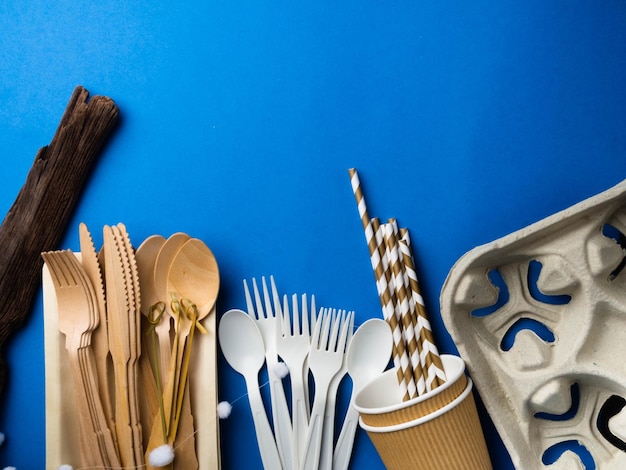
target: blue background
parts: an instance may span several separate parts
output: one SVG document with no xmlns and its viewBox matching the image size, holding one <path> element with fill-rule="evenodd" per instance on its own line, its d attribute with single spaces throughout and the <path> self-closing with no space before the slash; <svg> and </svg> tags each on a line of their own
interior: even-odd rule
<svg viewBox="0 0 626 470">
<path fill-rule="evenodd" d="M 358 167 L 371 216 L 393 217 L 410 230 L 423 289 L 441 352 L 456 352 L 437 311 L 440 289 L 450 268 L 467 250 L 505 235 L 615 185 L 626 177 L 626 3 L 622 1 L 370 1 L 270 1 L 114 2 L 12 0 L 0 2 L 0 194 L 0 214 L 10 208 L 40 147 L 49 143 L 76 84 L 114 99 L 122 112 L 121 123 L 98 162 L 60 247 L 78 249 L 78 223 L 85 221 L 101 244 L 101 226 L 124 221 L 136 246 L 149 235 L 184 231 L 207 242 L 219 260 L 222 282 L 217 314 L 245 306 L 241 279 L 273 274 L 282 293 L 314 293 L 321 305 L 357 310 L 357 324 L 381 314 L 364 238 L 347 173 L 348 167 Z M 26 325 L 5 348 L 11 368 L 10 385 L 0 403 L 0 429 L 7 437 L 0 449 L 0 465 L 34 470 L 45 466 L 43 319 L 40 294 Z M 223 468 L 260 468 L 247 401 L 238 400 L 230 417 L 221 423 Z M 221 400 L 234 401 L 245 393 L 243 380 L 220 359 L 219 390 Z M 366 434 L 358 433 L 352 468 L 384 468 Z M 488 443 L 496 468 L 512 468 L 507 452 L 484 414 Z"/>
</svg>

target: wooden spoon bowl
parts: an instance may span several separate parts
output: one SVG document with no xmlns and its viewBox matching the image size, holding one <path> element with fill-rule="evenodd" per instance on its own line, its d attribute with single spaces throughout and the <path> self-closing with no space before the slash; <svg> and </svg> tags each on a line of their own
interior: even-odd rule
<svg viewBox="0 0 626 470">
<path fill-rule="evenodd" d="M 168 291 L 175 294 L 179 299 L 187 299 L 194 303 L 198 310 L 198 321 L 208 315 L 214 307 L 217 297 L 220 283 L 218 265 L 212 252 L 202 241 L 196 238 L 191 238 L 181 247 L 171 264 L 168 275 Z"/>
</svg>

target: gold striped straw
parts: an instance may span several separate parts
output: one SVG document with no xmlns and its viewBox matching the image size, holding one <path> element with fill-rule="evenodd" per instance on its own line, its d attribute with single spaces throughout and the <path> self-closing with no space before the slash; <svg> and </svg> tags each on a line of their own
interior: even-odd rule
<svg viewBox="0 0 626 470">
<path fill-rule="evenodd" d="M 414 260 L 412 255 L 410 239 L 408 229 L 400 229 L 400 247 L 403 259 L 403 262 L 408 279 L 412 296 L 414 301 L 417 315 L 415 321 L 417 326 L 418 346 L 422 368 L 425 374 L 427 391 L 431 391 L 446 381 L 446 377 L 438 350 L 434 340 L 432 329 L 426 312 L 425 305 L 417 277 Z"/>
<path fill-rule="evenodd" d="M 377 244 L 381 253 L 383 269 L 387 283 L 387 307 L 388 315 L 393 318 L 394 324 L 392 331 L 394 338 L 401 346 L 398 351 L 402 376 L 407 388 L 407 400 L 417 396 L 417 387 L 414 380 L 413 370 L 403 330 L 402 318 L 397 299 L 391 265 L 391 253 L 385 239 L 385 234 L 386 224 L 380 224 L 378 218 L 371 219 L 375 229 Z"/>
<path fill-rule="evenodd" d="M 409 301 L 412 297 L 408 295 L 404 280 L 404 271 L 396 234 L 398 230 L 396 219 L 389 219 L 387 224 L 384 225 L 384 233 L 386 246 L 389 254 L 389 263 L 392 276 L 392 280 L 396 296 L 396 313 L 399 317 L 402 325 L 403 340 L 408 351 L 410 370 L 414 380 L 416 388 L 416 396 L 421 395 L 426 391 L 424 375 L 422 370 L 415 332 L 413 320 L 410 309 L 411 304 Z"/>
<path fill-rule="evenodd" d="M 406 353 L 399 324 L 395 315 L 392 298 L 388 286 L 390 279 L 389 273 L 384 268 L 383 261 L 384 255 L 383 240 L 381 236 L 377 234 L 379 224 L 377 220 L 371 220 L 368 213 L 358 174 L 354 167 L 348 170 L 354 195 L 356 200 L 368 247 L 372 268 L 374 272 L 377 290 L 381 304 L 384 318 L 390 326 L 393 334 L 393 347 L 392 351 L 394 363 L 398 377 L 398 381 L 405 402 L 410 398 L 409 389 L 411 380 L 407 384 L 405 370 L 402 365 L 408 363 L 408 357 Z"/>
</svg>

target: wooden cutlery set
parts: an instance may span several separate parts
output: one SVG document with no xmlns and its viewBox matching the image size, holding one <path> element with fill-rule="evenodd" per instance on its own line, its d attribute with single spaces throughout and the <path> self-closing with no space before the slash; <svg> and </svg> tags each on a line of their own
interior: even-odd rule
<svg viewBox="0 0 626 470">
<path fill-rule="evenodd" d="M 217 468 L 219 460 L 216 416 L 215 323 L 214 307 L 219 287 L 218 267 L 212 253 L 201 240 L 178 233 L 167 239 L 160 236 L 150 237 L 135 251 L 124 224 L 103 227 L 103 248 L 97 252 L 87 226 L 80 224 L 80 255 L 68 250 L 41 253 L 45 263 L 43 276 L 46 344 L 47 402 L 48 463 L 77 465 L 92 468 L 152 468 L 163 463 L 152 462 L 151 454 L 154 449 L 166 445 L 172 448 L 174 457 L 169 469 Z"/>
</svg>

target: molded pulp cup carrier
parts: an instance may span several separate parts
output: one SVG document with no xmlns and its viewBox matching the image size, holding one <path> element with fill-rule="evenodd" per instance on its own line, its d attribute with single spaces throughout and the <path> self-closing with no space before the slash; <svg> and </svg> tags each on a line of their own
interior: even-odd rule
<svg viewBox="0 0 626 470">
<path fill-rule="evenodd" d="M 460 258 L 450 272 L 441 292 L 441 313 L 444 322 L 466 364 L 484 403 L 517 469 L 626 469 L 626 261 L 626 185 L 625 181 L 615 187 L 497 240 L 475 248 Z"/>
<path fill-rule="evenodd" d="M 360 426 L 367 431 L 387 469 L 425 468 L 430 469 L 492 469 L 472 393 L 473 382 L 465 375 L 464 361 L 455 355 L 441 355 L 447 378 L 446 382 L 432 391 L 411 400 L 403 401 L 395 370 L 388 370 L 371 382 L 355 397 L 355 408 L 360 412 Z"/>
</svg>

